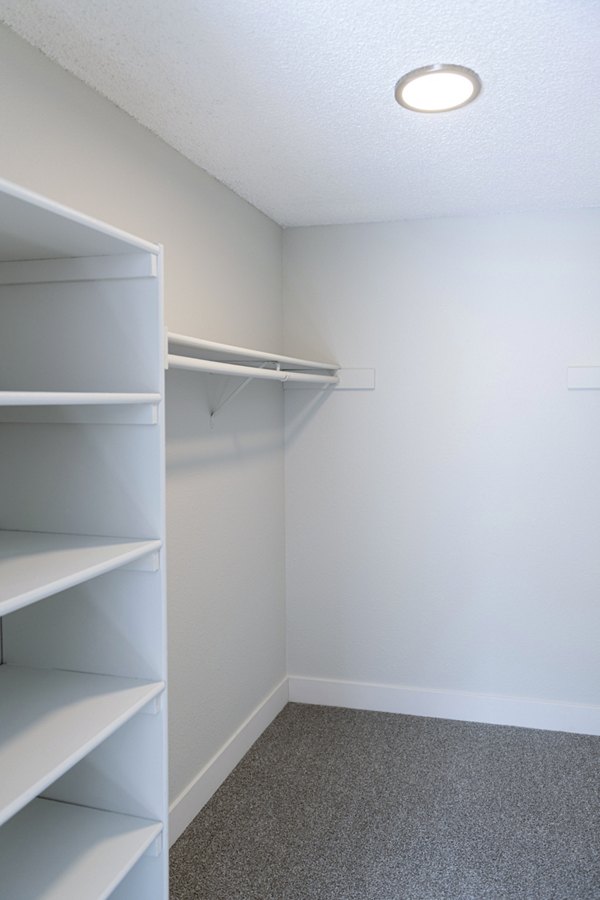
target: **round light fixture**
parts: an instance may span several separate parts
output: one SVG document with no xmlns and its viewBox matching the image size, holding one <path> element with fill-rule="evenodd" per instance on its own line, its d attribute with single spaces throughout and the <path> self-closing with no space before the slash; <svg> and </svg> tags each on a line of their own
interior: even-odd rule
<svg viewBox="0 0 600 900">
<path fill-rule="evenodd" d="M 398 82 L 395 89 L 395 96 L 398 103 L 404 107 L 413 111 L 434 113 L 457 109 L 473 101 L 478 95 L 481 89 L 481 81 L 475 72 L 463 66 L 446 64 L 439 64 L 418 68 L 404 75 Z"/>
</svg>

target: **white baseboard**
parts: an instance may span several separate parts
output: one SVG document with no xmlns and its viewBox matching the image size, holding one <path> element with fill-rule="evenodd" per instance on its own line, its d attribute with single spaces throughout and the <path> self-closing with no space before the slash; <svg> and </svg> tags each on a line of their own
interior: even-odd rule
<svg viewBox="0 0 600 900">
<path fill-rule="evenodd" d="M 170 842 L 174 842 L 200 811 L 258 738 L 289 701 L 293 702 L 397 713 L 595 735 L 600 735 L 600 706 L 583 704 L 555 702 L 525 698 L 443 690 L 423 689 L 403 686 L 316 678 L 292 675 L 283 679 L 280 683 L 253 712 L 175 800 L 170 806 Z"/>
<path fill-rule="evenodd" d="M 525 698 L 454 691 L 413 688 L 399 685 L 378 684 L 314 678 L 289 675 L 289 700 L 293 702 L 444 718 L 594 735 L 600 735 L 600 706 L 547 701 Z"/>
<path fill-rule="evenodd" d="M 250 715 L 224 745 L 171 804 L 169 822 L 171 845 L 178 838 L 244 756 L 266 728 L 286 705 L 288 701 L 288 680 L 286 676 L 280 683 Z"/>
</svg>

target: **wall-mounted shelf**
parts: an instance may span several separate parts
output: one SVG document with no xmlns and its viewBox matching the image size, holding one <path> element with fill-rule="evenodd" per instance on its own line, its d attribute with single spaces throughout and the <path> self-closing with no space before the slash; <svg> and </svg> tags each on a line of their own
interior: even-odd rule
<svg viewBox="0 0 600 900">
<path fill-rule="evenodd" d="M 212 412 L 211 417 L 245 387 L 253 379 L 275 380 L 283 383 L 285 388 L 313 388 L 317 386 L 345 391 L 375 390 L 375 368 L 342 368 L 336 363 L 308 360 L 195 338 L 168 331 L 168 368 L 235 376 L 244 378 L 244 383 L 237 388 Z"/>
<path fill-rule="evenodd" d="M 325 384 L 337 384 L 338 380 L 336 373 L 340 367 L 335 363 L 319 362 L 204 340 L 168 332 L 169 368 L 188 368 L 193 370 L 247 377 L 269 379 L 281 381 L 301 381 Z M 261 366 L 253 365 L 260 362 Z"/>
<path fill-rule="evenodd" d="M 168 331 L 168 368 L 179 369 L 238 377 L 245 379 L 221 403 L 211 410 L 210 417 L 212 423 L 216 414 L 254 379 L 277 381 L 284 384 L 300 384 L 305 387 L 319 387 L 323 389 L 337 386 L 339 382 L 338 365 L 334 363 L 320 362 L 282 355 L 190 337 Z"/>
</svg>

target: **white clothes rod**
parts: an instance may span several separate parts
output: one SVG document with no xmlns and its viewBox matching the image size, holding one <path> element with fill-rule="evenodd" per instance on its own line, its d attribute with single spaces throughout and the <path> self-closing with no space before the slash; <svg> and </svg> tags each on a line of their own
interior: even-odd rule
<svg viewBox="0 0 600 900">
<path fill-rule="evenodd" d="M 168 359 L 169 368 L 199 371 L 215 374 L 221 374 L 283 382 L 299 382 L 321 384 L 338 384 L 340 378 L 336 375 L 262 368 L 233 363 L 187 357 L 169 354 Z M 331 371 L 336 371 L 337 367 L 310 363 L 303 361 L 307 368 L 320 368 Z M 280 362 L 285 357 L 277 357 L 269 355 L 270 360 Z"/>
<path fill-rule="evenodd" d="M 201 351 L 229 356 L 239 360 L 252 360 L 278 363 L 283 367 L 288 367 L 292 369 L 307 369 L 334 372 L 340 368 L 337 364 L 320 362 L 274 354 L 267 352 L 190 337 L 168 331 L 168 339 L 169 349 L 186 348 L 192 350 Z"/>
</svg>

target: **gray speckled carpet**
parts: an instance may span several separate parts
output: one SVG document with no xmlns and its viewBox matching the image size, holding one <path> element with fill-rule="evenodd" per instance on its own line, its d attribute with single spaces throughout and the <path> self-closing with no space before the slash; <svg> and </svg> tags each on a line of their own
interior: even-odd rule
<svg viewBox="0 0 600 900">
<path fill-rule="evenodd" d="M 600 898 L 600 738 L 552 732 L 323 707 L 288 704 L 172 848 L 171 900 L 489 900 L 587 900 Z"/>
</svg>

